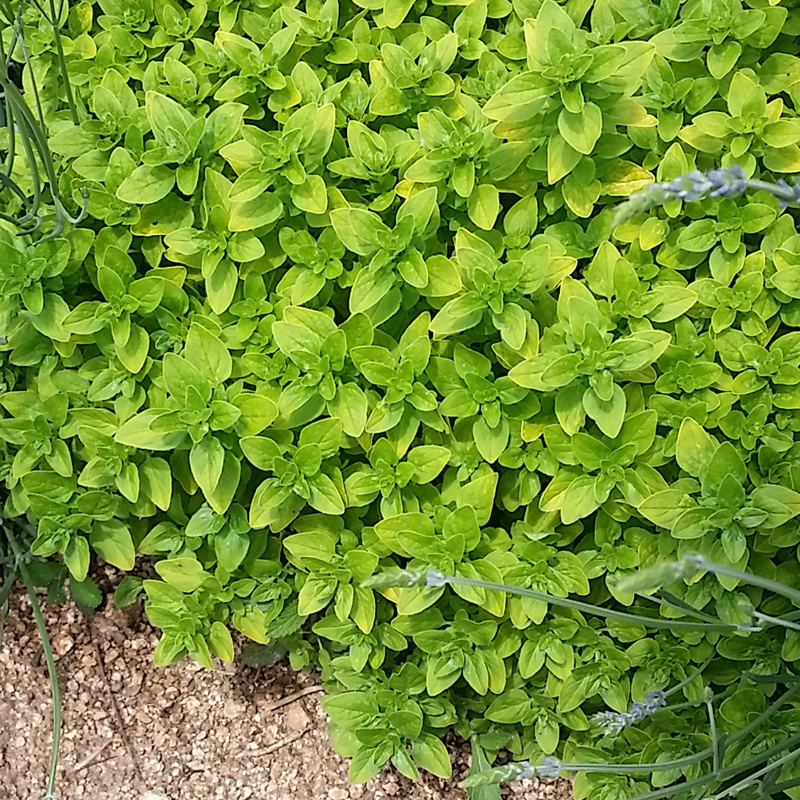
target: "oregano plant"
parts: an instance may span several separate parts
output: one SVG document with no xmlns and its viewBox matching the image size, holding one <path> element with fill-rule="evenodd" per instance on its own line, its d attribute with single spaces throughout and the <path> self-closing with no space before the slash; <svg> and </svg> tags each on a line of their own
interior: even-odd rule
<svg viewBox="0 0 800 800">
<path fill-rule="evenodd" d="M 102 560 L 124 573 L 115 596 L 122 605 L 142 599 L 148 620 L 160 631 L 159 665 L 190 656 L 205 666 L 235 657 L 235 630 L 252 642 L 247 657 L 320 670 L 333 742 L 362 782 L 389 764 L 412 779 L 422 770 L 449 778 L 448 732 L 472 743 L 474 791 L 505 778 L 573 774 L 576 800 L 797 795 L 798 517 L 800 510 L 800 241 L 797 226 L 800 120 L 799 11 L 790 0 L 466 0 L 458 4 L 378 0 L 5 0 L 0 3 L 0 152 L 0 481 L 4 517 L 16 538 L 0 538 L 4 574 L 26 574 L 87 607 L 100 601 L 92 570 Z M 471 800 L 497 800 L 491 788 Z"/>
</svg>

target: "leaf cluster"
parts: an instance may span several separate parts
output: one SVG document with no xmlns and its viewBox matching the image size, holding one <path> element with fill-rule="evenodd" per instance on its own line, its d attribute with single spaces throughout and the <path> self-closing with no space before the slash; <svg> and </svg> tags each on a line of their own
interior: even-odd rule
<svg viewBox="0 0 800 800">
<path fill-rule="evenodd" d="M 0 223 L 0 463 L 5 517 L 25 518 L 37 529 L 31 552 L 67 570 L 71 587 L 85 587 L 94 556 L 130 573 L 141 556 L 155 563 L 152 578 L 126 577 L 118 601 L 143 597 L 150 621 L 163 632 L 156 660 L 233 658 L 232 628 L 264 647 L 286 648 L 295 667 L 318 665 L 326 682 L 333 739 L 361 782 L 390 762 L 406 775 L 451 772 L 443 736 L 454 729 L 492 760 L 502 748 L 535 764 L 552 755 L 588 762 L 694 750 L 707 722 L 700 696 L 729 689 L 753 715 L 779 691 L 775 684 L 752 684 L 743 674 L 792 673 L 800 654 L 796 629 L 745 637 L 735 628 L 748 607 L 772 616 L 793 615 L 794 603 L 724 574 L 698 573 L 672 586 L 657 631 L 551 603 L 540 595 L 638 614 L 653 604 L 618 583 L 635 569 L 693 552 L 726 567 L 797 585 L 800 497 L 800 240 L 794 215 L 765 190 L 693 204 L 675 199 L 612 230 L 616 203 L 653 182 L 717 166 L 740 166 L 748 179 L 782 180 L 800 171 L 799 9 L 781 0 L 652 0 L 411 2 L 407 0 L 73 0 L 49 10 L 26 2 L 4 33 L 3 92 L 35 109 L 35 151 L 4 116 L 0 138 L 17 192 L 0 178 L 7 215 Z M 699 679 L 682 688 L 687 705 L 613 739 L 600 736 L 589 718 L 606 707 L 620 713 L 652 691 L 679 684 L 715 649 L 721 654 Z M 640 792 L 645 779 L 587 773 L 575 784 L 579 799 L 614 800 Z M 363 581 L 390 569 L 437 570 L 467 583 L 370 589 Z M 747 760 L 797 729 L 793 704 L 729 758 Z M 726 620 L 727 629 L 711 632 L 667 624 L 697 620 L 697 614 Z M 691 765 L 653 777 L 652 789 L 694 775 Z M 511 596 L 469 582 L 510 583 L 539 595 Z M 35 195 L 42 231 L 31 233 L 24 218 Z M 58 198 L 87 215 L 70 223 Z"/>
</svg>

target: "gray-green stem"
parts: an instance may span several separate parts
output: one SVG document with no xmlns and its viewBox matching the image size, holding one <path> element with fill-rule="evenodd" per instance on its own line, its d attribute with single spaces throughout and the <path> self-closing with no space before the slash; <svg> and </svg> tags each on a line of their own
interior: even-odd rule
<svg viewBox="0 0 800 800">
<path fill-rule="evenodd" d="M 749 573 L 743 572 L 736 569 L 715 563 L 698 554 L 684 556 L 684 561 L 690 563 L 698 569 L 733 578 L 745 583 L 762 588 L 788 598 L 800 605 L 800 591 L 794 589 L 781 583 Z"/>
<path fill-rule="evenodd" d="M 46 792 L 42 800 L 50 800 L 55 797 L 54 790 L 59 757 L 61 730 L 61 699 L 59 682 L 53 653 L 45 619 L 42 613 L 37 595 L 18 542 L 9 525 L 3 525 L 4 529 L 11 547 L 17 560 L 17 567 L 30 600 L 42 644 L 43 652 L 51 685 L 53 707 L 52 711 L 53 723 L 53 740 Z"/>
<path fill-rule="evenodd" d="M 444 582 L 453 585 L 461 585 L 505 592 L 538 600 L 562 607 L 568 608 L 590 614 L 646 627 L 671 630 L 689 630 L 709 632 L 754 632 L 759 629 L 751 626 L 723 623 L 711 623 L 661 619 L 649 617 L 603 608 L 579 601 L 563 598 L 521 587 L 461 577 L 444 576 Z"/>
</svg>

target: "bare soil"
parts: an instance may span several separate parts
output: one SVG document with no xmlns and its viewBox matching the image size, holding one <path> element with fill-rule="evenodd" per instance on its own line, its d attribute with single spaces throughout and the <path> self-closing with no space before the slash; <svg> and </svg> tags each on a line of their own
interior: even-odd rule
<svg viewBox="0 0 800 800">
<path fill-rule="evenodd" d="M 348 762 L 335 754 L 329 743 L 315 675 L 294 673 L 285 665 L 256 669 L 237 663 L 208 671 L 188 659 L 165 669 L 152 666 L 152 654 L 158 637 L 136 606 L 123 610 L 110 603 L 89 618 L 73 605 L 48 606 L 46 616 L 56 655 L 63 698 L 63 734 L 56 792 L 61 800 L 327 800 L 465 800 L 466 794 L 453 783 L 429 777 L 416 784 L 388 770 L 365 785 L 351 786 L 347 777 Z M 50 686 L 30 603 L 24 592 L 17 591 L 12 597 L 0 652 L 0 800 L 37 800 L 44 792 L 52 738 Z M 570 786 L 564 782 L 536 781 L 506 789 L 506 796 L 525 800 L 568 800 Z M 453 748 L 457 779 L 468 771 L 468 752 Z"/>
</svg>

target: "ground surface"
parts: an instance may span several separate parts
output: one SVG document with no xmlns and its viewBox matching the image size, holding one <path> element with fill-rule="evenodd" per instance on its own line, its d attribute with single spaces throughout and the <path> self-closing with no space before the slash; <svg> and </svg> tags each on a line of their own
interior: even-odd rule
<svg viewBox="0 0 800 800">
<path fill-rule="evenodd" d="M 464 800 L 465 792 L 434 778 L 415 785 L 389 770 L 363 786 L 350 786 L 347 777 L 347 763 L 330 748 L 314 675 L 296 675 L 284 666 L 256 669 L 239 665 L 224 665 L 211 673 L 187 660 L 167 668 L 153 668 L 151 661 L 157 637 L 136 608 L 122 610 L 111 603 L 88 619 L 73 605 L 48 608 L 47 619 L 58 661 L 64 712 L 62 748 L 57 787 L 60 800 L 291 800 Z M 5 800 L 35 800 L 43 795 L 51 741 L 50 688 L 30 605 L 23 592 L 13 596 L 0 653 L 0 799 Z M 516 800 L 565 800 L 569 795 L 567 783 L 536 783 L 505 790 Z M 467 753 L 453 752 L 459 776 L 467 770 Z"/>
</svg>

